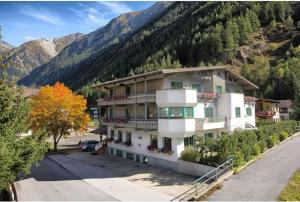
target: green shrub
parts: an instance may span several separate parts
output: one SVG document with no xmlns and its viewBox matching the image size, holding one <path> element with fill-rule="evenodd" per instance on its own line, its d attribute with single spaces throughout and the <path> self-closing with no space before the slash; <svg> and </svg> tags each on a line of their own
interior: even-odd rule
<svg viewBox="0 0 300 202">
<path fill-rule="evenodd" d="M 244 157 L 243 153 L 239 152 L 235 152 L 234 155 L 234 163 L 233 163 L 235 167 L 241 166 L 244 162 Z"/>
<path fill-rule="evenodd" d="M 267 138 L 268 147 L 271 148 L 275 146 L 279 142 L 278 135 L 274 134 L 274 135 L 269 136 L 268 140 Z"/>
<path fill-rule="evenodd" d="M 194 162 L 198 161 L 197 160 L 197 151 L 192 147 L 187 147 L 181 154 L 181 159 L 185 161 Z"/>
<path fill-rule="evenodd" d="M 257 143 L 253 145 L 252 150 L 252 155 L 257 156 L 260 154 L 262 153 L 260 152 L 264 151 L 262 149 L 262 145 L 261 147 L 260 143 Z"/>
<path fill-rule="evenodd" d="M 281 142 L 282 141 L 288 138 L 289 136 L 289 134 L 287 132 L 283 131 L 279 134 L 279 138 Z"/>
</svg>

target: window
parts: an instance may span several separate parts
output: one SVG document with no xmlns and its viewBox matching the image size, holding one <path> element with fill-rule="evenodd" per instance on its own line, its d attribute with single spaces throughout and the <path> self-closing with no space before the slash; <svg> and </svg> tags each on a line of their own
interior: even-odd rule
<svg viewBox="0 0 300 202">
<path fill-rule="evenodd" d="M 183 87 L 183 83 L 180 81 L 171 81 L 171 89 L 182 89 Z"/>
<path fill-rule="evenodd" d="M 163 139 L 163 147 L 167 149 L 171 150 L 172 148 L 171 138 L 165 137 Z"/>
<path fill-rule="evenodd" d="M 134 154 L 132 153 L 127 152 L 126 154 L 126 158 L 130 160 L 134 160 Z"/>
<path fill-rule="evenodd" d="M 194 136 L 190 136 L 192 137 L 185 137 L 184 140 L 184 146 L 186 147 L 195 145 L 194 144 Z"/>
<path fill-rule="evenodd" d="M 110 96 L 114 96 L 114 89 L 110 89 Z"/>
<path fill-rule="evenodd" d="M 176 107 L 172 107 L 174 108 L 170 108 L 170 115 L 169 113 L 170 118 L 182 118 L 184 116 L 183 111 L 182 109 L 184 108 Z"/>
<path fill-rule="evenodd" d="M 247 116 L 252 116 L 252 109 L 250 108 L 246 108 L 246 112 Z"/>
<path fill-rule="evenodd" d="M 205 140 L 212 139 L 213 137 L 213 133 L 211 132 L 207 133 L 205 133 Z"/>
<path fill-rule="evenodd" d="M 122 143 L 122 131 L 118 131 L 118 141 L 119 139 Z"/>
<path fill-rule="evenodd" d="M 216 86 L 217 94 L 219 94 L 223 92 L 222 86 Z"/>
<path fill-rule="evenodd" d="M 163 108 L 159 108 L 159 117 L 162 118 L 169 118 L 169 108 L 165 108 L 167 107 Z"/>
<path fill-rule="evenodd" d="M 193 108 L 191 107 L 185 107 L 184 110 L 184 117 L 187 118 L 193 118 L 194 117 Z"/>
<path fill-rule="evenodd" d="M 202 91 L 201 88 L 201 84 L 192 84 L 192 89 L 198 90 L 197 91 L 197 92 L 201 92 Z"/>
<path fill-rule="evenodd" d="M 116 150 L 116 155 L 120 157 L 123 157 L 123 151 L 119 150 Z"/>
<path fill-rule="evenodd" d="M 241 116 L 240 111 L 240 107 L 235 107 L 235 114 L 236 118 L 240 118 Z"/>
<path fill-rule="evenodd" d="M 151 134 L 150 137 L 150 143 L 152 146 L 156 146 L 157 148 L 157 141 L 158 143 L 157 136 L 158 135 L 155 135 Z"/>
<path fill-rule="evenodd" d="M 129 96 L 131 92 L 131 90 L 130 86 L 126 86 L 126 90 L 125 88 L 126 92 L 126 96 Z"/>
<path fill-rule="evenodd" d="M 165 107 L 163 108 L 159 108 L 159 118 L 164 119 L 174 119 L 181 118 L 179 119 L 188 118 L 193 118 L 194 116 L 193 107 Z"/>
<path fill-rule="evenodd" d="M 126 142 L 132 143 L 131 142 L 131 132 L 126 132 Z"/>
<path fill-rule="evenodd" d="M 127 107 L 125 110 L 126 118 L 129 119 L 130 119 L 131 115 L 130 117 L 129 109 Z"/>
<path fill-rule="evenodd" d="M 213 117 L 213 107 L 205 107 L 205 115 L 206 119 L 208 117 Z"/>
<path fill-rule="evenodd" d="M 113 108 L 109 108 L 109 115 L 111 119 L 113 116 Z"/>
<path fill-rule="evenodd" d="M 114 132 L 116 131 L 112 130 L 110 132 L 110 137 L 113 138 L 114 138 Z"/>
</svg>

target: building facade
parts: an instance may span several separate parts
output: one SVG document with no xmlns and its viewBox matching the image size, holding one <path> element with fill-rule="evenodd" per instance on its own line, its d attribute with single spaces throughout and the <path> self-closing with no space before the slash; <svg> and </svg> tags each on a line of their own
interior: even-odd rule
<svg viewBox="0 0 300 202">
<path fill-rule="evenodd" d="M 256 103 L 256 107 L 255 114 L 256 112 L 256 117 L 260 119 L 265 119 L 270 120 L 276 122 L 280 121 L 280 102 L 279 100 L 265 99 L 257 99 Z"/>
<path fill-rule="evenodd" d="M 230 133 L 236 130 L 252 129 L 255 128 L 255 98 L 244 96 L 244 90 L 254 91 L 259 87 L 225 67 L 210 67 L 208 68 L 193 68 L 167 69 L 146 73 L 125 78 L 106 82 L 92 87 L 101 94 L 98 102 L 102 131 L 104 126 L 107 133 L 108 149 L 108 153 L 139 162 L 145 162 L 149 164 L 170 168 L 176 170 L 178 159 L 185 147 L 193 144 L 196 135 L 208 138 L 215 138 L 224 133 Z"/>
</svg>

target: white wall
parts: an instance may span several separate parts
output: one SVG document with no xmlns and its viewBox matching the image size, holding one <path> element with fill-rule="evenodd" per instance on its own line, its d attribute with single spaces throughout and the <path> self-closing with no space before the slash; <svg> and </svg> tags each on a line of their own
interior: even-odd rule
<svg viewBox="0 0 300 202">
<path fill-rule="evenodd" d="M 188 137 L 193 135 L 195 131 L 195 119 L 158 119 L 158 131 L 161 136 L 168 137 L 179 137 L 183 138 L 184 137 Z"/>
<path fill-rule="evenodd" d="M 132 129 L 121 128 L 115 129 L 114 128 L 109 126 L 108 129 L 108 137 L 110 137 L 110 130 L 115 130 L 115 141 L 117 138 L 118 131 L 122 131 L 123 137 L 123 142 L 125 142 L 126 136 L 126 131 L 127 131 L 131 132 L 132 136 L 132 146 L 129 147 L 124 145 L 112 143 L 109 143 L 108 146 L 115 149 L 119 149 L 121 150 L 152 157 L 170 161 L 175 162 L 177 162 L 178 158 L 179 158 L 181 153 L 184 149 L 184 142 L 183 138 L 172 138 L 172 151 L 174 151 L 174 153 L 170 155 L 168 154 L 160 153 L 156 151 L 148 151 L 147 147 L 150 145 L 150 135 L 153 134 L 158 135 L 158 148 L 162 148 L 163 146 L 163 137 L 156 131 L 151 132 L 153 131 L 146 132 L 141 130 L 135 131 Z"/>
<path fill-rule="evenodd" d="M 227 128 L 229 132 L 231 132 L 237 129 L 245 129 L 245 113 L 246 115 L 244 100 L 244 94 L 234 93 L 223 93 L 219 95 L 218 100 L 218 108 L 219 116 L 227 117 Z M 240 109 L 240 117 L 236 117 L 235 108 L 237 107 L 241 108 Z"/>
<path fill-rule="evenodd" d="M 245 122 L 249 123 L 250 124 L 255 127 L 256 127 L 255 111 L 255 102 L 251 103 L 245 103 Z M 251 108 L 251 114 L 252 114 L 251 116 L 247 116 L 246 112 L 246 108 Z"/>
<path fill-rule="evenodd" d="M 184 89 L 171 89 L 167 90 L 162 90 L 156 91 L 156 103 L 158 107 L 175 107 L 196 106 L 197 102 L 197 92 L 198 91 L 189 89 L 190 90 Z"/>
</svg>

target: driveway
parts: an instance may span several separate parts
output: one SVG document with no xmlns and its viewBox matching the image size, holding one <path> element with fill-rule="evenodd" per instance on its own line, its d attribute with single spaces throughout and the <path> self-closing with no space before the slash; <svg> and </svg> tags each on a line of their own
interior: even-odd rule
<svg viewBox="0 0 300 202">
<path fill-rule="evenodd" d="M 224 182 L 222 188 L 211 195 L 207 200 L 226 201 L 236 201 L 234 200 L 243 201 L 276 201 L 281 191 L 295 171 L 300 168 L 300 134 L 275 148 L 271 151 L 267 153 L 260 159 L 256 161 L 236 175 L 234 175 Z"/>
<path fill-rule="evenodd" d="M 17 193 L 17 197 L 19 201 L 81 201 L 85 201 L 89 200 L 94 201 L 106 201 L 117 200 L 117 199 L 99 190 L 83 181 L 71 173 L 64 169 L 56 163 L 49 159 L 45 158 L 38 167 L 33 167 L 32 170 L 31 175 L 23 179 L 18 180 L 14 183 Z"/>
<path fill-rule="evenodd" d="M 137 200 L 146 201 L 151 200 L 155 201 L 170 200 L 192 187 L 192 183 L 196 178 L 176 173 L 170 170 L 147 165 L 118 157 L 105 154 L 103 155 L 91 155 L 88 153 L 74 152 L 68 155 L 53 155 L 49 157 L 66 169 L 82 179 L 87 183 L 108 194 L 120 200 Z M 134 190 L 134 194 L 132 194 L 132 190 Z"/>
<path fill-rule="evenodd" d="M 32 174 L 25 179 L 15 182 L 18 200 L 124 200 L 131 201 L 135 200 L 146 201 L 169 201 L 186 190 L 190 189 L 195 178 L 185 175 L 179 174 L 167 169 L 159 168 L 109 155 L 91 155 L 88 153 L 74 151 L 66 155 L 58 154 L 49 156 L 43 160 L 40 166 L 32 169 Z"/>
</svg>

